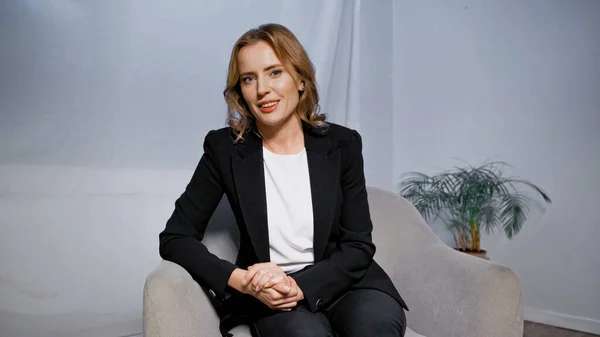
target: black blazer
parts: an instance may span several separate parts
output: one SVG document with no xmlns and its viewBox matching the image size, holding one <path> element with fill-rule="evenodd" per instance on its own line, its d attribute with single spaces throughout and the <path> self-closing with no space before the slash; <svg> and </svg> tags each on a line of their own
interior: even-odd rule
<svg viewBox="0 0 600 337">
<path fill-rule="evenodd" d="M 181 265 L 209 294 L 217 310 L 237 291 L 226 284 L 235 267 L 245 268 L 256 263 L 270 261 L 265 186 L 263 168 L 262 141 L 252 130 L 245 134 L 245 140 L 236 143 L 229 127 L 207 133 L 204 142 L 204 152 L 191 179 L 184 192 L 176 201 L 174 211 L 160 234 L 160 254 L 162 258 Z M 407 310 L 406 305 L 386 273 L 373 259 L 376 249 L 371 239 L 372 223 L 370 216 L 363 168 L 362 141 L 358 132 L 329 122 L 327 129 L 304 126 L 305 140 L 311 186 L 314 220 L 314 265 L 305 271 L 298 274 L 295 279 L 305 296 L 305 304 L 314 312 L 326 306 L 348 290 L 359 288 L 369 288 L 384 291 L 394 298 Z M 240 248 L 235 265 L 210 253 L 202 243 L 207 224 L 224 193 L 227 197 L 240 230 Z"/>
</svg>

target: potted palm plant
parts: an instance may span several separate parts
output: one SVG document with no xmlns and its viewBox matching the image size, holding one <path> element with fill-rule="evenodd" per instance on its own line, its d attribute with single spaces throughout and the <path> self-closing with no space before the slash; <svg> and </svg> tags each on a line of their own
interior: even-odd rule
<svg viewBox="0 0 600 337">
<path fill-rule="evenodd" d="M 439 218 L 447 225 L 453 235 L 456 249 L 460 251 L 481 257 L 486 258 L 486 251 L 481 249 L 480 244 L 482 229 L 488 233 L 501 228 L 509 239 L 518 234 L 526 220 L 532 198 L 517 187 L 525 187 L 540 197 L 545 203 L 551 203 L 548 194 L 532 183 L 523 179 L 503 176 L 501 168 L 507 164 L 500 162 L 487 162 L 479 166 L 456 167 L 432 176 L 417 172 L 409 172 L 403 176 L 398 186 L 400 194 L 414 205 L 426 221 Z"/>
</svg>

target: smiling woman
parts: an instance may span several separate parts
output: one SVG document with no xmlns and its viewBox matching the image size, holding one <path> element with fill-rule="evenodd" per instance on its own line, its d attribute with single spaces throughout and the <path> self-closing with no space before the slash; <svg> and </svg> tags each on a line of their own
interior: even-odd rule
<svg viewBox="0 0 600 337">
<path fill-rule="evenodd" d="M 317 90 L 314 67 L 303 47 L 291 32 L 283 26 L 277 25 L 265 25 L 257 29 L 251 30 L 238 39 L 232 51 L 224 96 L 228 105 L 228 123 L 232 128 L 238 140 L 243 138 L 246 131 L 251 128 L 255 118 L 260 122 L 270 125 L 278 124 L 283 126 L 293 116 L 310 125 L 324 127 L 326 116 L 319 113 L 319 95 Z M 266 115 L 278 110 L 276 115 L 267 117 Z"/>
<path fill-rule="evenodd" d="M 361 136 L 356 131 L 325 121 L 325 116 L 318 113 L 318 98 L 314 69 L 303 47 L 286 27 L 275 24 L 267 24 L 247 32 L 234 44 L 224 96 L 228 105 L 229 127 L 209 132 L 204 141 L 204 153 L 185 191 L 177 201 L 175 209 L 160 237 L 160 256 L 184 267 L 206 290 L 221 320 L 221 333 L 226 337 L 231 328 L 243 324 L 249 326 L 253 336 L 331 336 L 350 337 L 357 336 L 402 337 L 406 328 L 406 305 L 387 274 L 373 259 L 375 247 L 371 239 L 372 226 L 364 178 Z M 235 264 L 210 253 L 202 242 L 207 224 L 223 195 L 227 195 L 240 232 L 240 248 Z"/>
<path fill-rule="evenodd" d="M 299 117 L 295 114 L 300 95 L 304 90 L 304 82 L 293 70 L 289 71 L 282 65 L 271 47 L 265 42 L 261 41 L 241 49 L 238 55 L 239 68 L 241 72 L 241 79 L 240 84 L 243 97 L 258 125 L 259 130 L 266 127 L 272 128 L 277 126 L 285 128 L 287 124 L 294 122 Z"/>
</svg>

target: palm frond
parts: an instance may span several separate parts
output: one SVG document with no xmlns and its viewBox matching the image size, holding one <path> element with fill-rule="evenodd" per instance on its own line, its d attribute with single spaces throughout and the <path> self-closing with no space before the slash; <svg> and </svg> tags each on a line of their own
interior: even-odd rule
<svg viewBox="0 0 600 337">
<path fill-rule="evenodd" d="M 500 226 L 500 219 L 498 215 L 497 207 L 493 204 L 489 204 L 482 207 L 475 220 L 482 225 L 487 234 L 491 233 L 492 231 Z"/>
<path fill-rule="evenodd" d="M 500 219 L 506 235 L 509 239 L 520 232 L 524 223 L 526 220 L 526 212 L 529 210 L 527 205 L 528 201 L 528 198 L 522 195 L 516 194 L 505 195 L 502 201 Z"/>
<path fill-rule="evenodd" d="M 401 195 L 412 203 L 422 215 L 427 220 L 437 216 L 438 212 L 445 207 L 447 198 L 443 191 L 439 187 L 439 183 L 434 179 L 424 174 L 416 172 L 411 172 L 406 174 L 404 179 L 399 185 L 400 195 Z"/>
<path fill-rule="evenodd" d="M 525 185 L 531 188 L 537 192 L 541 196 L 544 201 L 548 203 L 552 203 L 552 202 L 548 194 L 542 189 L 529 181 L 523 179 L 517 178 L 511 178 L 510 181 L 514 183 L 520 183 Z"/>
</svg>

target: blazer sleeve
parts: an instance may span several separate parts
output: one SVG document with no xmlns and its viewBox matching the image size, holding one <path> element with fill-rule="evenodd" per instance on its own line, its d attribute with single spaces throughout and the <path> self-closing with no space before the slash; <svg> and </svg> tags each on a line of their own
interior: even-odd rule
<svg viewBox="0 0 600 337">
<path fill-rule="evenodd" d="M 306 303 L 311 311 L 314 312 L 326 306 L 347 290 L 364 276 L 368 268 L 372 264 L 375 251 L 375 246 L 372 241 L 372 233 L 373 225 L 370 217 L 364 173 L 362 150 L 362 140 L 359 133 L 353 130 L 348 151 L 343 163 L 340 179 L 343 198 L 339 225 L 340 235 L 337 245 L 337 249 L 328 258 L 318 262 L 312 267 L 294 277 L 299 287 L 303 291 Z"/>
<path fill-rule="evenodd" d="M 165 229 L 159 234 L 159 251 L 162 258 L 180 265 L 190 273 L 193 278 L 203 286 L 207 287 L 215 293 L 216 297 L 221 299 L 226 296 L 227 283 L 231 274 L 236 266 L 228 261 L 220 258 L 210 252 L 202 242 L 208 222 L 214 212 L 224 193 L 222 186 L 221 175 L 216 164 L 215 156 L 218 152 L 214 135 L 214 131 L 210 131 L 204 139 L 204 152 L 187 186 L 181 196 L 176 200 L 174 211 L 167 221 Z"/>
</svg>

